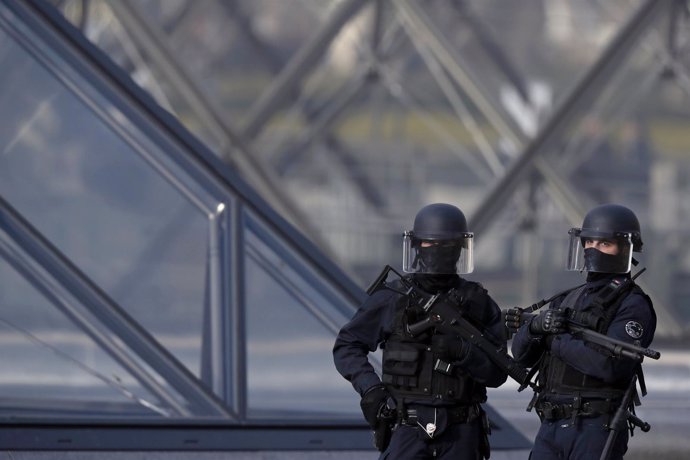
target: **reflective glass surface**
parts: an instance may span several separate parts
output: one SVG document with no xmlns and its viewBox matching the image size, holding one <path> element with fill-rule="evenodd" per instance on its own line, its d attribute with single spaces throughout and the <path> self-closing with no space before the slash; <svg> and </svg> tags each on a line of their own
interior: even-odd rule
<svg viewBox="0 0 690 460">
<path fill-rule="evenodd" d="M 262 213 L 250 210 L 255 204 L 243 201 L 226 179 L 220 180 L 183 146 L 109 86 L 86 61 L 76 68 L 66 56 L 66 48 L 45 46 L 45 38 L 0 7 L 0 60 L 9 70 L 0 74 L 0 113 L 5 121 L 0 128 L 0 211 L 4 217 L 0 224 L 0 296 L 7 306 L 0 317 L 0 341 L 7 344 L 6 377 L 0 380 L 0 399 L 7 402 L 5 414 L 39 415 L 44 412 L 67 416 L 146 417 L 229 417 L 237 401 L 224 400 L 228 388 L 247 387 L 249 418 L 284 418 L 287 412 L 332 417 L 352 413 L 353 391 L 332 366 L 331 350 L 334 333 L 353 311 L 352 302 L 337 290 L 290 239 L 280 235 Z M 230 365 L 235 358 L 247 363 L 247 374 Z M 230 263 L 234 253 L 244 255 L 239 267 Z M 297 379 L 289 382 L 279 376 L 288 374 Z M 235 340 L 235 333 L 246 338 L 246 343 Z M 243 216 L 240 225 L 233 221 L 235 215 Z M 236 304 L 234 293 L 245 293 Z M 208 388 L 216 393 L 209 403 Z"/>
<path fill-rule="evenodd" d="M 335 370 L 332 357 L 333 337 L 339 328 L 348 318 L 344 313 L 344 302 L 333 292 L 318 292 L 325 287 L 309 282 L 310 268 L 282 243 L 269 235 L 264 228 L 249 215 L 246 239 L 246 295 L 248 412 L 251 417 L 274 417 L 284 411 L 294 412 L 294 417 L 331 417 L 340 412 L 352 413 L 356 394 L 348 383 Z"/>
</svg>

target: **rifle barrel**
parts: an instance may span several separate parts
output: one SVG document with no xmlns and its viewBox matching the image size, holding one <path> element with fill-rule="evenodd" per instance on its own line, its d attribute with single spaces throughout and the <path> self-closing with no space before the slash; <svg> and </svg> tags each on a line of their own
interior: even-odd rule
<svg viewBox="0 0 690 460">
<path fill-rule="evenodd" d="M 583 340 L 592 342 L 607 348 L 618 356 L 624 356 L 641 361 L 643 356 L 658 360 L 660 357 L 660 352 L 649 348 L 644 348 L 622 341 L 583 327 L 568 324 L 569 331 L 574 334 L 580 334 Z"/>
</svg>

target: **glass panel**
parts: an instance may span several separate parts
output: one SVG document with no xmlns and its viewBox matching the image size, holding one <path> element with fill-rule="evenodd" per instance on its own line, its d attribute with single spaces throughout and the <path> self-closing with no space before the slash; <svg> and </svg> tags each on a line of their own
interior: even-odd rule
<svg viewBox="0 0 690 460">
<path fill-rule="evenodd" d="M 200 369 L 201 328 L 208 229 L 207 218 L 170 180 L 170 170 L 161 175 L 161 164 L 151 165 L 152 155 L 165 155 L 120 118 L 123 127 L 114 125 L 118 112 L 103 99 L 96 102 L 104 108 L 95 115 L 112 114 L 115 118 L 110 119 L 94 116 L 93 100 L 80 98 L 50 73 L 5 34 L 0 31 L 0 61 L 13 63 L 0 76 L 0 100 L 3 120 L 0 145 L 0 193 L 47 238 L 163 344 L 168 347 L 198 376 Z M 94 91 L 85 81 L 77 81 L 82 96 Z M 139 155 L 144 147 L 147 157 Z"/>
<path fill-rule="evenodd" d="M 245 236 L 246 252 L 246 271 L 247 367 L 248 405 L 250 417 L 274 417 L 281 411 L 289 411 L 293 419 L 296 413 L 312 418 L 319 415 L 351 414 L 358 406 L 356 395 L 351 386 L 336 371 L 331 357 L 335 331 L 349 318 L 337 307 L 339 302 L 333 299 L 335 293 L 318 292 L 319 283 L 308 282 L 309 268 L 285 247 L 272 240 L 253 221 Z"/>
<path fill-rule="evenodd" d="M 0 341 L 2 349 L 2 367 L 4 371 L 0 377 L 0 396 L 2 411 L 11 415 L 39 412 L 43 415 L 56 411 L 65 414 L 81 415 L 110 413 L 114 415 L 145 416 L 169 414 L 169 410 L 83 331 L 13 268 L 4 257 L 17 251 L 0 240 L 0 302 L 3 306 L 0 316 Z M 60 300 L 67 301 L 67 308 L 74 308 L 83 319 L 88 316 L 78 304 L 66 295 Z"/>
</svg>

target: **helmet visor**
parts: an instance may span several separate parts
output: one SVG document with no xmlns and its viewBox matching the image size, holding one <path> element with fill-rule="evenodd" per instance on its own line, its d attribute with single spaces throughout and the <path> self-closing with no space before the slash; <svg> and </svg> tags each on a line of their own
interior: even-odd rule
<svg viewBox="0 0 690 460">
<path fill-rule="evenodd" d="M 449 239 L 425 239 L 415 238 L 412 232 L 408 231 L 403 234 L 403 271 L 407 273 L 446 274 L 465 274 L 473 272 L 473 234 L 468 232 L 457 238 Z"/>
<path fill-rule="evenodd" d="M 570 236 L 566 269 L 572 271 L 582 271 L 606 273 L 627 273 L 631 270 L 632 254 L 632 235 L 628 233 L 617 233 L 613 235 L 595 234 L 585 229 L 573 228 L 569 232 Z M 602 242 L 608 242 L 616 245 L 617 250 L 613 253 L 605 252 L 596 247 Z M 587 241 L 593 242 L 588 246 Z"/>
</svg>

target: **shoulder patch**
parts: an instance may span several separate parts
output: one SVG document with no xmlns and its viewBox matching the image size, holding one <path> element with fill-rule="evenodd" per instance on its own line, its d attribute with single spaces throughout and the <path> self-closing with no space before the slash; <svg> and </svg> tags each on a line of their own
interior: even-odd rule
<svg viewBox="0 0 690 460">
<path fill-rule="evenodd" d="M 625 326 L 625 330 L 627 334 L 631 337 L 635 339 L 639 339 L 643 334 L 644 330 L 642 326 L 639 322 L 633 321 L 628 321 Z"/>
</svg>

